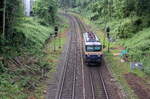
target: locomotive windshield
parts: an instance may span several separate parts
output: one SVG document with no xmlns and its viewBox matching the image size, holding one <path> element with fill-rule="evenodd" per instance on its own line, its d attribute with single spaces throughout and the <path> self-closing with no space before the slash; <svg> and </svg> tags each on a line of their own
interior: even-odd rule
<svg viewBox="0 0 150 99">
<path fill-rule="evenodd" d="M 94 52 L 101 51 L 101 45 L 87 45 L 86 47 L 86 51 L 89 52 Z"/>
</svg>

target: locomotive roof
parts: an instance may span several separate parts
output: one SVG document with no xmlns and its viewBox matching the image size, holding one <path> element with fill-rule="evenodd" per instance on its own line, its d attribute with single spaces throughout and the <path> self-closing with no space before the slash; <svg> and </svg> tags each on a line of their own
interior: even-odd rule
<svg viewBox="0 0 150 99">
<path fill-rule="evenodd" d="M 100 41 L 99 40 L 96 35 L 92 32 L 85 32 L 87 33 L 83 33 L 84 40 L 86 45 L 101 45 Z"/>
<path fill-rule="evenodd" d="M 99 42 L 86 42 L 85 45 L 101 45 L 101 43 Z"/>
</svg>

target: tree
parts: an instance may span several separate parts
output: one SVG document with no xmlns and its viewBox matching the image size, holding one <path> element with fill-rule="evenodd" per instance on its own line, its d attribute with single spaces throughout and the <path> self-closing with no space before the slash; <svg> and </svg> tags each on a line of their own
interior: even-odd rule
<svg viewBox="0 0 150 99">
<path fill-rule="evenodd" d="M 3 29 L 3 10 L 4 4 L 4 0 L 2 0 L 0 3 L 0 35 L 2 35 Z"/>
<path fill-rule="evenodd" d="M 10 40 L 12 39 L 15 32 L 14 27 L 20 23 L 21 22 L 21 18 L 23 15 L 23 11 L 24 13 L 23 8 L 22 1 L 18 0 L 6 0 L 5 6 L 6 4 L 5 13 L 5 24 L 6 22 L 5 29 L 5 39 Z"/>
<path fill-rule="evenodd" d="M 4 4 L 3 13 L 3 32 L 2 37 L 5 38 L 5 19 L 6 7 L 6 0 L 4 0 Z"/>
<path fill-rule="evenodd" d="M 45 21 L 45 23 L 51 24 L 55 24 L 55 20 L 57 9 L 57 3 L 53 0 L 39 0 L 35 2 L 34 9 L 35 14 Z"/>
</svg>

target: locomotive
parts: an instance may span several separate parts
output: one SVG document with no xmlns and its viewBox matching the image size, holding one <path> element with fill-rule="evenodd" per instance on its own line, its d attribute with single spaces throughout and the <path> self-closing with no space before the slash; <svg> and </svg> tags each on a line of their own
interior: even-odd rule
<svg viewBox="0 0 150 99">
<path fill-rule="evenodd" d="M 94 34 L 96 33 L 90 32 L 85 32 L 87 33 L 83 33 L 83 40 L 84 38 L 83 43 L 83 51 L 84 55 L 83 55 L 85 63 L 101 63 L 102 57 L 102 45 L 100 41 L 96 35 Z"/>
</svg>

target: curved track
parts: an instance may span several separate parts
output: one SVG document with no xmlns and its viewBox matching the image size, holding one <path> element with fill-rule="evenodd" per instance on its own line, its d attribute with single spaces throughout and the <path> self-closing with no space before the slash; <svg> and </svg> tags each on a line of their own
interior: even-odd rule
<svg viewBox="0 0 150 99">
<path fill-rule="evenodd" d="M 78 85 L 76 84 L 78 83 L 77 79 L 78 75 L 81 75 L 77 73 L 78 66 L 81 66 L 80 58 L 82 58 L 78 55 L 80 55 L 78 46 L 77 37 L 77 30 L 75 21 L 73 17 L 71 16 L 66 15 L 70 20 L 71 28 L 72 26 L 71 31 L 69 35 L 70 35 L 70 41 L 69 46 L 67 50 L 67 54 L 65 60 L 66 58 L 65 62 L 62 75 L 60 82 L 59 80 L 59 85 L 58 89 L 59 89 L 56 96 L 56 99 L 75 99 L 76 93 L 76 89 Z"/>
<path fill-rule="evenodd" d="M 82 39 L 82 33 L 83 33 L 90 30 L 76 17 L 65 14 L 65 15 L 70 21 L 71 26 L 69 36 L 69 42 L 68 46 L 66 50 L 67 50 L 66 56 L 64 58 L 66 63 L 62 64 L 63 68 L 59 82 L 55 99 L 110 99 L 110 93 L 110 92 L 108 93 L 106 84 L 102 74 L 101 73 L 101 67 L 89 67 L 84 64 L 83 58 Z M 113 98 L 111 98 L 111 99 L 115 99 Z M 119 99 L 121 98 L 116 98 Z"/>
<path fill-rule="evenodd" d="M 92 68 L 85 66 L 85 71 L 86 69 L 89 74 L 89 77 L 91 89 L 92 98 L 89 98 L 90 99 L 109 99 L 109 97 L 106 87 L 105 83 L 103 79 L 103 77 L 100 72 L 100 70 L 99 72 L 100 67 L 90 67 Z M 80 27 L 81 33 L 80 33 L 82 36 L 82 33 L 89 31 L 89 30 L 77 17 L 76 19 Z M 89 97 L 85 98 L 87 99 L 87 98 Z"/>
</svg>

